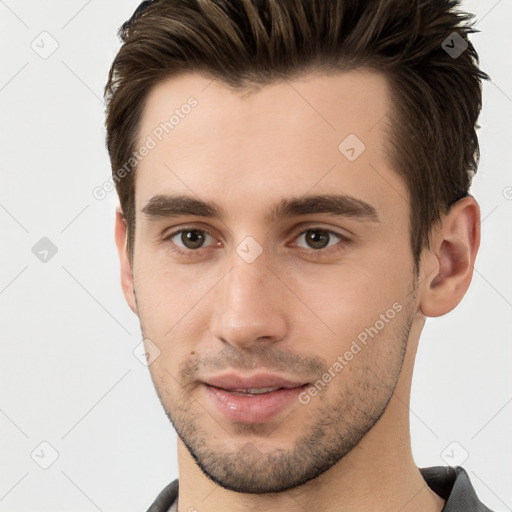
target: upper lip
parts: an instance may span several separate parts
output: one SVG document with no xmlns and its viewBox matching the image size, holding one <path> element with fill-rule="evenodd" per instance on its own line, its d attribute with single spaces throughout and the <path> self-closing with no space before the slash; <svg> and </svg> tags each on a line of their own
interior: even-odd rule
<svg viewBox="0 0 512 512">
<path fill-rule="evenodd" d="M 257 389 L 278 387 L 281 388 L 294 388 L 304 386 L 305 382 L 292 381 L 277 375 L 265 373 L 267 374 L 258 374 L 248 377 L 235 374 L 228 374 L 210 377 L 202 380 L 205 384 L 227 390 L 246 389 Z"/>
</svg>

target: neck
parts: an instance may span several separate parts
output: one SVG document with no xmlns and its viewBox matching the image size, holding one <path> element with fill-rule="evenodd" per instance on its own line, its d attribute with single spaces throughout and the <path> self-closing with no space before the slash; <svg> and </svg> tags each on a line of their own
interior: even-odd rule
<svg viewBox="0 0 512 512">
<path fill-rule="evenodd" d="M 182 442 L 178 439 L 179 493 L 179 512 L 206 509 L 211 512 L 256 510 L 265 511 L 302 512 L 306 510 L 367 512 L 378 510 L 382 512 L 390 511 L 411 512 L 419 510 L 426 512 L 440 512 L 444 504 L 443 500 L 429 488 L 414 462 L 411 449 L 409 423 L 409 407 L 412 372 L 419 336 L 424 320 L 417 318 L 412 327 L 403 367 L 396 389 L 383 415 L 355 448 L 334 466 L 316 478 L 298 487 L 282 493 L 260 494 L 243 494 L 224 489 L 207 478 L 198 467 Z"/>
</svg>

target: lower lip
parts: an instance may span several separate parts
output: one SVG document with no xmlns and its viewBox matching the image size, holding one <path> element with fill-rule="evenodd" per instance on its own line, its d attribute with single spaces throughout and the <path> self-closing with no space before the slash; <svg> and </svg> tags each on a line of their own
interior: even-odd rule
<svg viewBox="0 0 512 512">
<path fill-rule="evenodd" d="M 292 403 L 297 402 L 298 396 L 308 385 L 295 388 L 282 389 L 259 395 L 245 396 L 233 393 L 226 390 L 204 384 L 207 395 L 217 409 L 221 412 L 229 419 L 236 422 L 249 423 L 262 423 L 268 421 L 286 408 Z"/>
</svg>

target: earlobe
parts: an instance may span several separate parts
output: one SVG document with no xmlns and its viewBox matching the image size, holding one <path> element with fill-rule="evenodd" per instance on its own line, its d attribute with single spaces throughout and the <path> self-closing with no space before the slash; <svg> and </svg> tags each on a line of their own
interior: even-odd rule
<svg viewBox="0 0 512 512">
<path fill-rule="evenodd" d="M 434 317 L 443 315 L 454 309 L 461 301 L 468 289 L 472 278 L 474 264 L 480 241 L 480 212 L 478 204 L 473 197 L 467 196 L 456 202 L 447 214 L 443 216 L 439 225 L 435 227 L 432 233 L 430 248 L 425 250 L 420 277 L 420 309 L 425 316 Z"/>
<path fill-rule="evenodd" d="M 138 315 L 134 286 L 133 273 L 127 247 L 127 231 L 126 222 L 122 211 L 119 206 L 116 210 L 115 231 L 115 239 L 119 257 L 121 276 L 121 284 L 125 298 L 129 306 L 136 315 Z"/>
</svg>

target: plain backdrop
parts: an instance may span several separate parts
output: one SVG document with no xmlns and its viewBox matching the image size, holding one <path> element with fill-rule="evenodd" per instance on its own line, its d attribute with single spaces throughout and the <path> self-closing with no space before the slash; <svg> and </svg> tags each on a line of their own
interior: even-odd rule
<svg viewBox="0 0 512 512">
<path fill-rule="evenodd" d="M 113 239 L 115 192 L 98 201 L 91 191 L 106 181 L 111 170 L 104 144 L 104 110 L 102 95 L 109 66 L 119 46 L 116 31 L 139 4 L 136 0 L 0 1 L 0 167 L 2 175 L 0 195 L 0 301 L 1 311 L 0 404 L 0 511 L 143 511 L 163 487 L 177 476 L 176 436 L 159 403 L 146 368 L 133 353 L 141 340 L 138 321 L 125 303 L 119 283 L 119 267 Z M 510 170 L 512 91 L 510 52 L 512 45 L 512 3 L 507 0 L 471 0 L 463 6 L 477 15 L 480 32 L 471 37 L 481 56 L 481 67 L 493 77 L 484 87 L 484 106 L 480 121 L 481 164 L 472 190 L 482 208 L 482 242 L 470 291 L 455 312 L 428 321 L 421 340 L 413 383 L 411 414 L 413 450 L 418 466 L 460 464 L 466 468 L 481 499 L 496 512 L 512 509 L 512 339 L 512 176 Z"/>
</svg>

